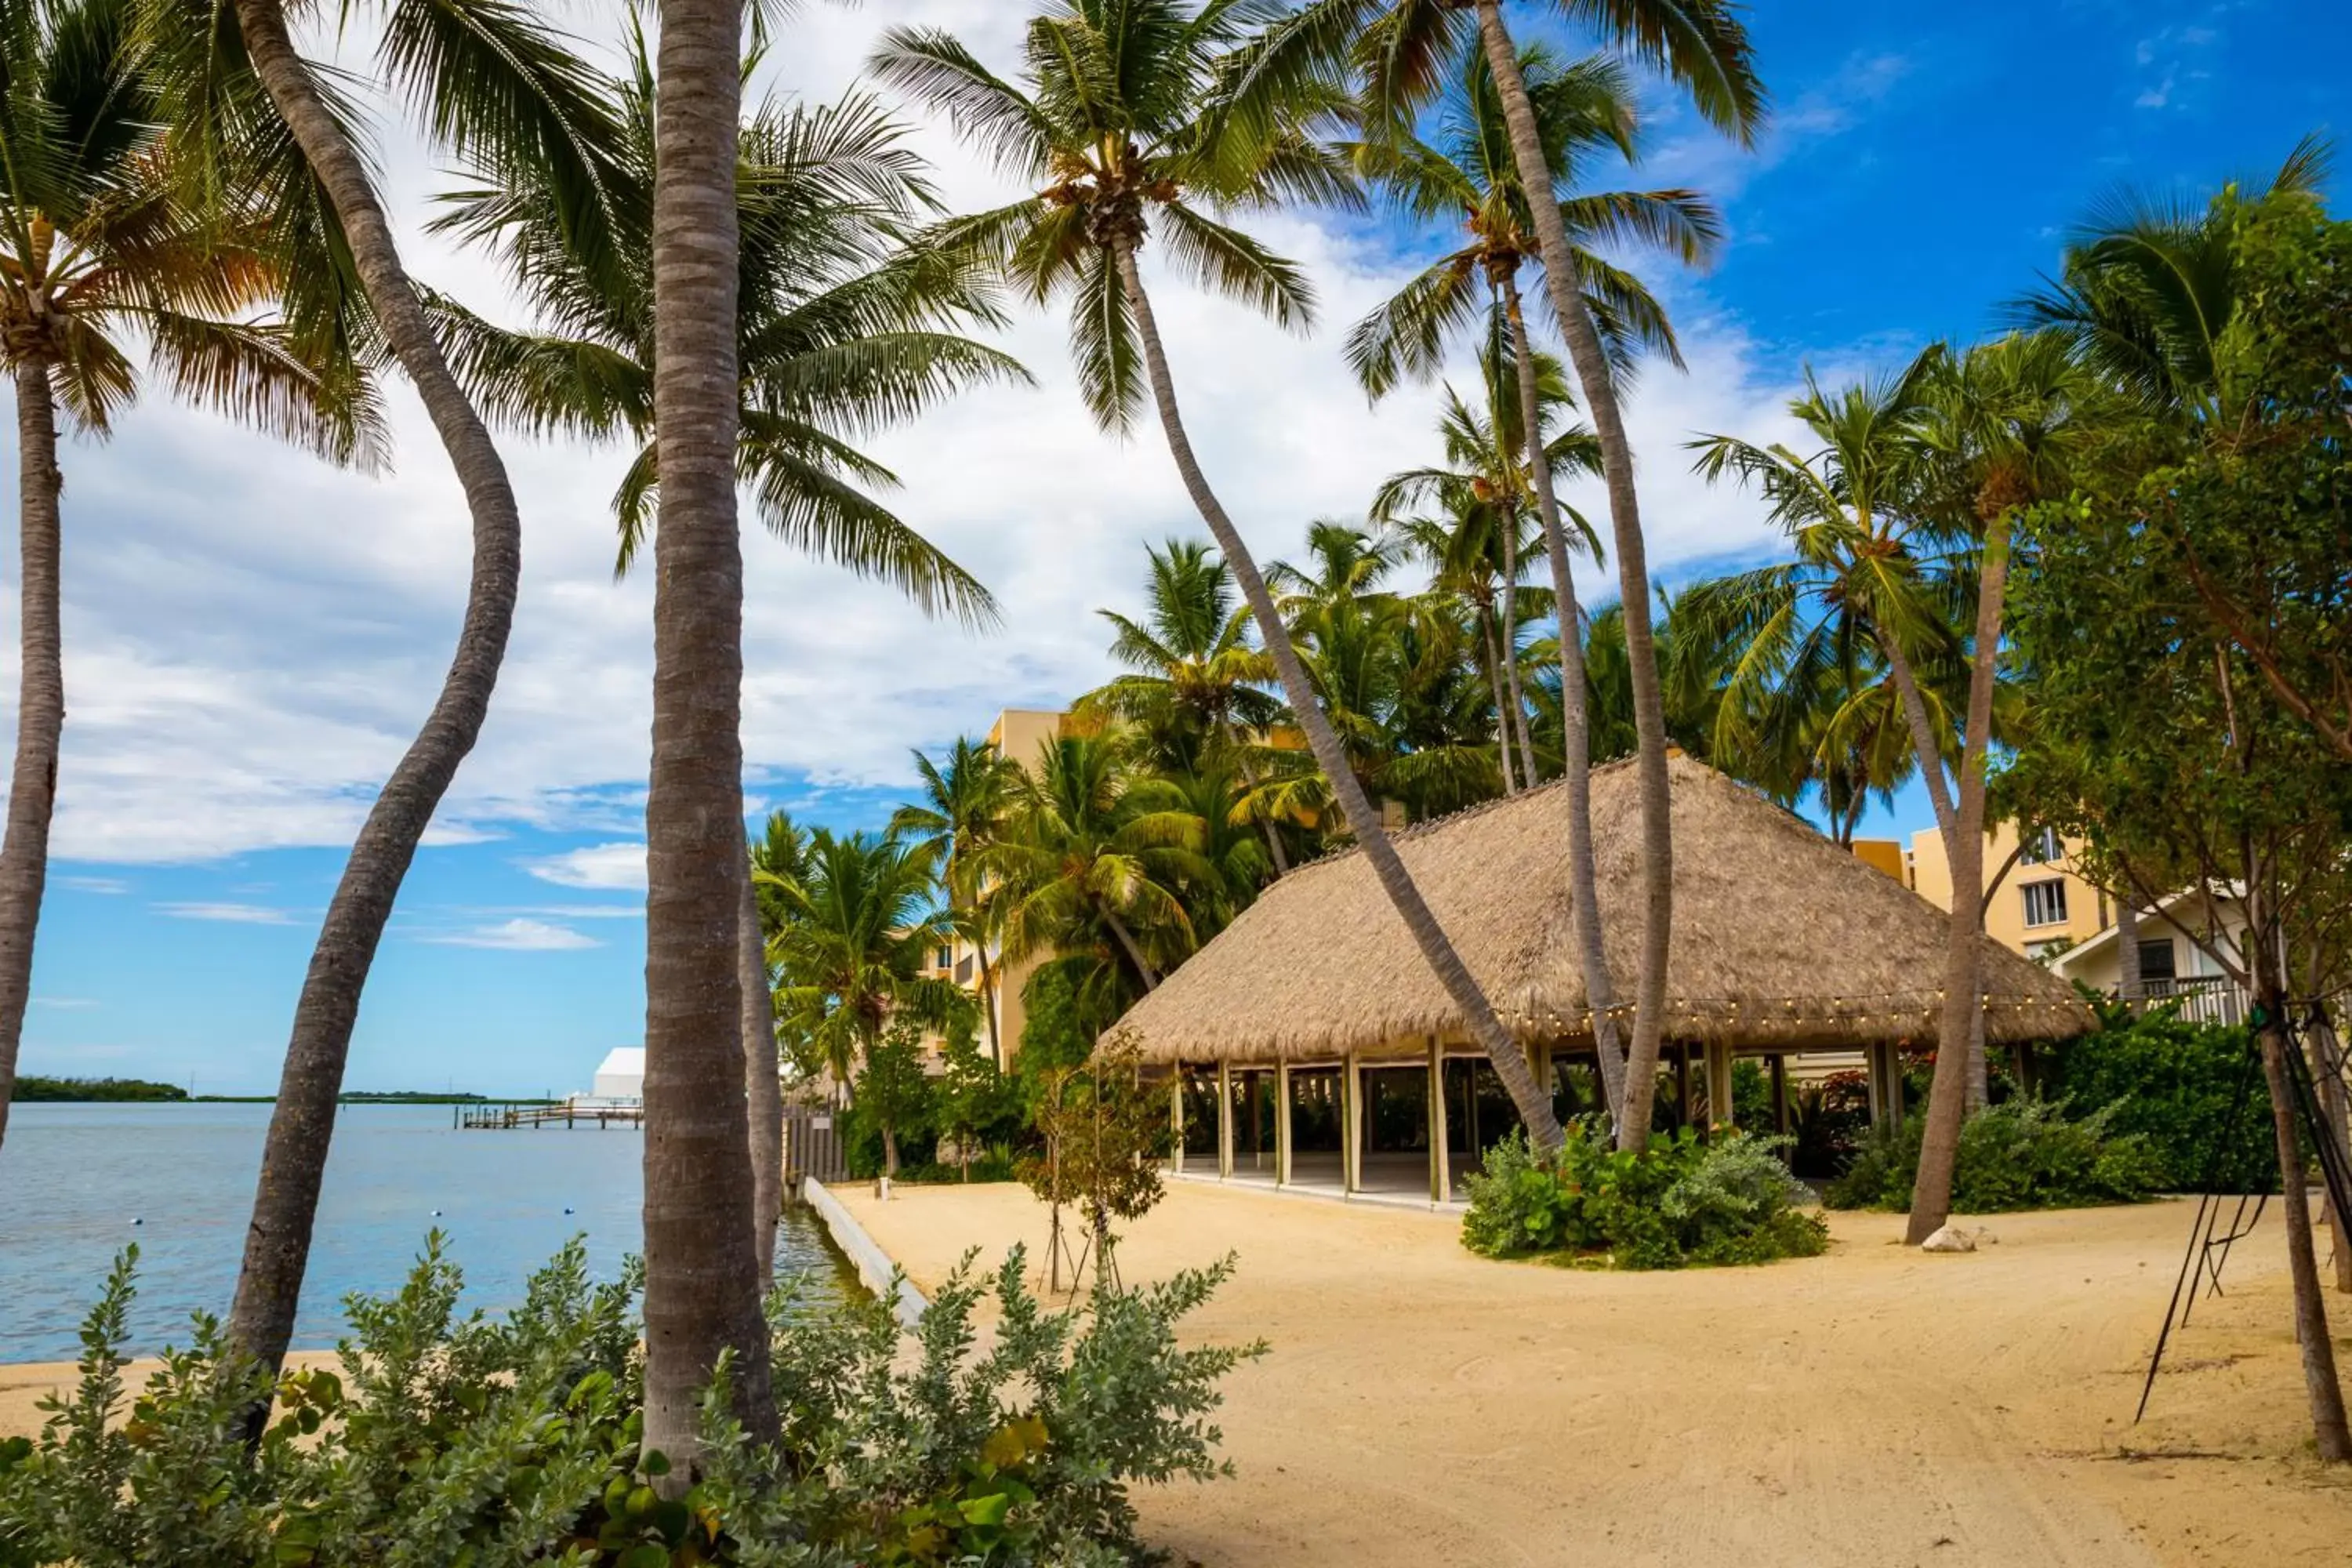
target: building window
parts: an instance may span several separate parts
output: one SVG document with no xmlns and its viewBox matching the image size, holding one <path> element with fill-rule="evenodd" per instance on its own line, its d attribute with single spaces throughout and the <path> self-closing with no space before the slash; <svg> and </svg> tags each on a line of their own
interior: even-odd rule
<svg viewBox="0 0 2352 1568">
<path fill-rule="evenodd" d="M 935 968 L 944 972 L 952 966 L 952 949 L 948 947 L 940 947 L 936 950 Z"/>
<path fill-rule="evenodd" d="M 2064 882 L 2053 879 L 2024 884 L 2021 888 L 2025 925 L 2030 928 L 2063 924 L 2067 919 Z"/>
<path fill-rule="evenodd" d="M 2177 978 L 2175 946 L 2170 939 L 2139 942 L 2138 948 L 2142 982 L 2158 981 L 2168 982 Z"/>
<path fill-rule="evenodd" d="M 2028 829 L 2021 844 L 2020 863 L 2029 866 L 2036 866 L 2056 864 L 2063 852 L 2054 829 L 2045 828 Z"/>
</svg>

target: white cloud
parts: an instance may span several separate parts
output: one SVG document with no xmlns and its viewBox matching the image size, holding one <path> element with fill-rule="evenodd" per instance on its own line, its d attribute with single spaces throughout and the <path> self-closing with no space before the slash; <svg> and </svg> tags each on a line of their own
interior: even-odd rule
<svg viewBox="0 0 2352 1568">
<path fill-rule="evenodd" d="M 646 886 L 646 847 L 641 841 L 584 847 L 555 856 L 524 861 L 523 866 L 532 876 L 561 886 L 589 889 L 642 889 Z"/>
<path fill-rule="evenodd" d="M 159 903 L 153 907 L 159 911 L 173 918 L 205 921 L 264 925 L 287 925 L 294 923 L 291 914 L 284 910 L 240 902 L 191 901 Z"/>
<path fill-rule="evenodd" d="M 32 1005 L 60 1010 L 85 1010 L 98 1008 L 100 1005 L 96 999 L 69 996 L 37 996 L 30 998 Z"/>
<path fill-rule="evenodd" d="M 73 890 L 99 895 L 120 895 L 129 892 L 131 885 L 128 880 L 121 878 L 75 875 L 58 877 L 56 880 L 59 886 Z"/>
<path fill-rule="evenodd" d="M 498 924 L 458 932 L 425 935 L 417 939 L 427 943 L 510 951 L 569 951 L 602 946 L 598 941 L 571 928 L 519 916 Z"/>
<path fill-rule="evenodd" d="M 68 447 L 66 657 L 69 702 L 54 846 L 60 857 L 130 862 L 209 858 L 262 847 L 346 844 L 435 698 L 462 609 L 470 542 L 462 498 L 420 408 L 398 382 L 389 386 L 398 469 L 383 479 L 343 474 L 154 395 L 105 445 Z M 1095 429 L 1076 395 L 1059 312 L 1024 312 L 1004 339 L 1041 384 L 981 392 L 870 445 L 903 479 L 895 508 L 993 588 L 1005 629 L 983 639 L 929 623 L 888 591 L 747 537 L 745 740 L 753 769 L 824 786 L 902 784 L 908 750 L 982 730 L 1000 707 L 1060 705 L 1108 673 L 1097 606 L 1134 604 L 1144 542 L 1202 532 L 1153 425 L 1123 444 Z M 625 460 L 619 451 L 501 437 L 525 519 L 523 585 L 509 655 L 485 731 L 439 814 L 427 843 L 478 842 L 511 825 L 615 836 L 640 833 L 650 713 L 650 579 L 613 582 L 609 498 Z M 1239 308 L 1152 275 L 1193 444 L 1247 539 L 1265 557 L 1296 551 L 1312 518 L 1360 515 L 1384 474 L 1433 455 L 1433 395 L 1407 392 L 1369 410 L 1339 353 L 1347 328 L 1406 277 L 1412 262 L 1313 216 L 1283 214 L 1253 226 L 1302 263 L 1321 291 L 1322 321 L 1312 338 L 1288 337 Z M 1752 501 L 1691 480 L 1678 444 L 1696 429 L 1779 435 L 1787 373 L 1700 294 L 1675 289 L 1690 375 L 1653 367 L 1627 411 L 1643 468 L 1651 563 L 1660 575 L 1766 542 Z M 948 26 L 1000 65 L 1013 63 L 1022 9 L 995 0 L 897 0 L 889 6 L 805 8 L 774 68 L 784 89 L 836 96 L 886 23 Z M 490 263 L 421 232 L 432 193 L 455 183 L 415 140 L 391 136 L 383 151 L 391 204 L 415 274 L 520 321 Z M 526 866 L 562 887 L 620 890 L 644 886 L 641 844 L 609 842 Z M 919 136 L 951 205 L 1000 200 L 1004 187 L 937 125 Z M 1841 104 L 1870 102 L 1901 70 L 1899 59 L 1855 60 Z M 617 36 L 617 6 L 570 5 L 567 21 L 592 40 Z M 0 619 L 0 693 L 14 692 L 14 624 Z M 1709 183 L 1743 177 L 1727 153 L 1708 153 Z M 15 455 L 0 442 L 0 490 Z"/>
</svg>

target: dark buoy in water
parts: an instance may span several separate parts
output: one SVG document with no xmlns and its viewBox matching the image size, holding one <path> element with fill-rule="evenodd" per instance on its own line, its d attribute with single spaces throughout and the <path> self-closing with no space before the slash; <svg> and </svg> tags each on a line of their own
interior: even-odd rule
<svg viewBox="0 0 2352 1568">
<path fill-rule="evenodd" d="M 571 1215 L 575 1212 L 572 1206 L 566 1205 L 562 1212 L 566 1215 Z"/>
<path fill-rule="evenodd" d="M 131 1226 L 143 1226 L 143 1217 L 134 1216 L 131 1222 Z"/>
<path fill-rule="evenodd" d="M 442 1217 L 443 1214 L 443 1210 L 437 1209 L 432 1210 L 432 1217 Z"/>
</svg>

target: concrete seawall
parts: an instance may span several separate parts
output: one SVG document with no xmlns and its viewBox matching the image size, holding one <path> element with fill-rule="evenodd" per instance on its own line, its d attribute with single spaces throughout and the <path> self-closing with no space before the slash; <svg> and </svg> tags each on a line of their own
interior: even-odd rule
<svg viewBox="0 0 2352 1568">
<path fill-rule="evenodd" d="M 912 1283 L 898 1275 L 896 1266 L 863 1226 L 820 1181 L 811 1176 L 803 1183 L 803 1196 L 856 1270 L 861 1282 L 878 1298 L 887 1300 L 902 1324 L 913 1329 L 929 1304 Z"/>
</svg>

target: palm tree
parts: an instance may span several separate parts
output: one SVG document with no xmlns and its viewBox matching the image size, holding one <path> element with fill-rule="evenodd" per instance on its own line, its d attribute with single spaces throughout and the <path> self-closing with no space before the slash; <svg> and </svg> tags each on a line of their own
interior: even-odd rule
<svg viewBox="0 0 2352 1568">
<path fill-rule="evenodd" d="M 814 1041 L 840 1093 L 847 1094 L 862 1062 L 895 1017 L 940 1026 L 970 1001 L 951 982 L 926 973 L 931 954 L 952 933 L 949 914 L 935 898 L 941 862 L 929 841 L 903 839 L 895 832 L 837 835 L 820 827 L 807 835 L 795 872 L 761 877 L 779 904 L 780 916 L 768 954 L 779 973 L 778 1005 L 787 1029 Z"/>
<path fill-rule="evenodd" d="M 1429 374 L 1451 337 L 1473 320 L 1479 276 L 1507 326 L 1524 431 L 1543 428 L 1538 367 L 1517 279 L 1522 265 L 1540 255 L 1496 79 L 1479 49 L 1464 48 L 1444 100 L 1433 142 L 1399 125 L 1365 145 L 1361 160 L 1407 212 L 1423 220 L 1461 219 L 1467 239 L 1358 327 L 1350 341 L 1350 361 L 1375 398 L 1402 373 Z M 1606 349 L 1622 374 L 1643 342 L 1681 364 L 1665 315 L 1639 282 L 1586 248 L 1600 239 L 1655 245 L 1695 265 L 1710 256 L 1721 235 L 1720 217 L 1704 199 L 1689 190 L 1575 194 L 1575 161 L 1583 153 L 1612 152 L 1631 163 L 1637 155 L 1631 85 L 1621 65 L 1601 56 L 1559 66 L 1544 50 L 1522 50 L 1520 67 L 1565 224 L 1576 243 L 1580 282 Z M 1613 985 L 1602 955 L 1590 813 L 1590 741 L 1579 637 L 1561 636 L 1562 763 L 1568 798 L 1571 897 L 1605 1101 L 1612 1110 L 1622 1102 L 1623 1063 L 1616 1036 Z M 1528 444 L 1526 462 L 1563 626 L 1581 614 L 1551 463 L 1538 443 Z"/>
<path fill-rule="evenodd" d="M 658 351 L 650 397 L 663 447 L 655 559 L 653 747 L 646 812 L 648 872 L 645 1107 L 645 1447 L 672 1459 L 665 1483 L 675 1491 L 693 1484 L 699 1448 L 699 1395 L 728 1355 L 736 1415 L 755 1437 L 772 1441 L 778 1429 L 754 1236 L 754 1184 L 745 1097 L 739 940 L 744 868 L 740 727 L 742 572 L 735 496 L 743 395 L 739 366 L 740 0 L 662 0 L 653 127 L 650 325 Z"/>
<path fill-rule="evenodd" d="M 197 187 L 215 203 L 256 192 L 291 261 L 288 318 L 298 341 L 319 343 L 343 333 L 382 345 L 404 372 L 427 411 L 466 495 L 474 540 L 467 600 L 453 659 L 430 714 L 371 807 L 331 900 L 301 986 L 261 1165 L 229 1331 L 241 1351 L 274 1373 L 290 1340 L 351 1036 L 373 956 L 414 853 L 459 765 L 478 738 L 505 651 L 519 580 L 520 529 L 513 491 L 491 437 L 453 374 L 403 262 L 344 100 L 294 49 L 281 0 L 139 0 L 142 60 L 155 72 L 160 119 L 197 150 Z M 600 216 L 613 134 L 610 114 L 559 38 L 504 0 L 389 0 L 379 56 L 386 79 L 422 109 L 438 141 L 562 170 L 585 225 Z"/>
<path fill-rule="evenodd" d="M 1644 1147 L 1663 1026 L 1672 911 L 1672 846 L 1664 717 L 1650 617 L 1649 585 L 1633 464 L 1609 354 L 1586 294 L 1537 109 L 1496 0 L 1318 0 L 1285 34 L 1292 47 L 1260 68 L 1270 78 L 1307 77 L 1340 40 L 1352 40 L 1372 115 L 1396 122 L 1440 89 L 1472 24 L 1493 76 L 1550 299 L 1602 457 L 1638 731 L 1645 897 L 1643 945 L 1619 1137 L 1622 1149 Z M 1764 121 L 1765 98 L 1734 0 L 1554 0 L 1554 7 L 1596 34 L 1599 44 L 1675 79 L 1710 122 L 1748 145 Z"/>
<path fill-rule="evenodd" d="M 163 121 L 151 79 L 136 63 L 132 12 L 120 0 L 0 0 L 0 69 L 10 86 L 0 106 L 0 362 L 12 373 L 16 398 L 20 489 L 20 697 L 5 843 L 0 845 L 0 1139 L 5 1139 L 41 908 L 65 705 L 61 657 L 59 411 L 77 432 L 103 439 L 139 389 L 127 342 L 143 337 L 152 374 L 175 393 L 341 463 L 373 467 L 382 437 L 370 388 L 344 364 L 327 363 L 281 321 L 254 319 L 284 294 L 285 265 L 272 232 L 272 215 L 253 194 L 216 213 L 190 204 L 180 185 L 184 158 Z"/>
<path fill-rule="evenodd" d="M 1098 612 L 1116 630 L 1111 655 L 1131 669 L 1081 700 L 1078 710 L 1108 713 L 1139 724 L 1159 750 L 1158 764 L 1179 772 L 1197 766 L 1213 752 L 1229 758 L 1250 787 L 1259 781 L 1244 732 L 1261 737 L 1283 717 L 1283 704 L 1263 688 L 1276 679 L 1273 661 L 1249 640 L 1250 613 L 1235 605 L 1231 569 L 1203 543 L 1171 539 L 1162 549 L 1150 549 L 1146 616 L 1140 622 L 1108 609 Z M 1287 871 L 1287 859 L 1276 817 L 1257 819 L 1276 876 Z"/>
<path fill-rule="evenodd" d="M 942 767 L 919 751 L 913 756 L 925 797 L 921 804 L 900 806 L 890 820 L 891 832 L 924 840 L 937 862 L 954 934 L 971 942 L 976 954 L 982 1009 L 988 1032 L 992 1059 L 1001 1072 L 1004 1062 L 990 948 L 995 939 L 995 908 L 984 873 L 987 853 L 999 837 L 1020 782 L 1021 767 L 988 742 L 958 737 Z"/>
<path fill-rule="evenodd" d="M 1864 380 L 1832 394 L 1812 381 L 1790 410 L 1822 444 L 1811 457 L 1727 436 L 1704 437 L 1691 443 L 1696 470 L 1712 482 L 1729 477 L 1757 488 L 1795 548 L 1795 560 L 1714 581 L 1693 596 L 1691 613 L 1720 632 L 1738 636 L 1745 650 L 1732 673 L 1717 748 L 1732 751 L 1756 742 L 1735 728 L 1769 710 L 1768 693 L 1776 681 L 1802 684 L 1825 668 L 1847 672 L 1859 682 L 1863 643 L 1874 645 L 1898 692 L 1940 832 L 1949 852 L 1957 817 L 1943 766 L 1955 753 L 1952 724 L 1935 690 L 1921 686 L 1915 665 L 1947 652 L 1957 610 L 1949 538 L 1921 508 L 1933 383 L 1948 353 L 1938 344 L 1920 353 L 1899 374 Z"/>
<path fill-rule="evenodd" d="M 1969 1108 L 1986 1100 L 1982 1008 L 1979 1003 L 1982 952 L 1987 771 L 1999 670 L 2011 534 L 2025 509 L 2065 492 L 2069 456 L 2084 433 L 2075 419 L 2084 388 L 2059 335 L 2014 335 L 1973 348 L 1942 370 L 1927 437 L 1931 505 L 1945 512 L 1947 531 L 1968 530 L 1975 535 L 1975 621 L 1959 766 L 1950 917 L 1939 1047 L 1966 1039 L 1964 1051 L 1939 1048 L 1925 1122 L 1906 1240 L 1916 1246 L 1947 1223 L 1960 1127 Z M 1941 764 L 1922 754 L 1922 771 L 1939 773 Z"/>
<path fill-rule="evenodd" d="M 1255 616 L 1291 708 L 1359 845 L 1540 1146 L 1559 1144 L 1559 1126 L 1518 1049 L 1426 906 L 1351 771 L 1334 728 L 1314 704 L 1310 684 L 1255 560 L 1192 454 L 1139 258 L 1152 223 L 1161 226 L 1170 257 L 1192 276 L 1293 327 L 1311 320 L 1312 292 L 1293 265 L 1193 205 L 1260 206 L 1286 197 L 1343 198 L 1352 190 L 1345 170 L 1315 133 L 1341 103 L 1330 76 L 1273 67 L 1310 16 L 1291 16 L 1254 35 L 1265 7 L 1189 0 L 1055 0 L 1029 24 L 1023 90 L 993 75 L 955 38 L 938 30 L 892 29 L 876 56 L 878 73 L 950 117 L 1004 168 L 1041 183 L 1033 195 L 954 226 L 956 239 L 997 256 L 1033 299 L 1074 294 L 1073 342 L 1083 391 L 1099 424 L 1121 432 L 1130 426 L 1148 384 L 1179 472 Z"/>
<path fill-rule="evenodd" d="M 999 319 L 969 259 L 908 241 L 908 225 L 936 199 L 904 132 L 871 98 L 855 94 L 830 107 L 761 104 L 742 128 L 738 198 L 738 475 L 772 534 L 858 573 L 892 583 L 927 612 L 984 626 L 995 614 L 986 588 L 868 493 L 897 482 L 892 473 L 850 443 L 979 382 L 1026 379 L 1018 363 L 955 330 Z M 534 330 L 509 331 L 443 299 L 434 302 L 460 377 L 497 420 L 530 433 L 629 440 L 636 448 L 614 496 L 624 572 L 639 550 L 659 491 L 653 392 L 657 381 L 651 271 L 642 244 L 613 249 L 576 225 L 564 185 L 543 169 L 526 165 L 481 171 L 482 184 L 453 195 L 436 226 L 497 252 L 541 317 Z M 632 237 L 650 233 L 655 176 L 655 91 L 640 36 L 630 77 L 612 85 L 624 136 L 614 195 L 614 226 Z"/>
<path fill-rule="evenodd" d="M 1434 568 L 1434 588 L 1458 595 L 1472 614 L 1494 693 L 1501 775 L 1506 795 L 1535 782 L 1537 769 L 1527 731 L 1517 642 L 1524 613 L 1541 615 L 1552 607 L 1545 595 L 1520 595 L 1528 515 L 1533 509 L 1522 410 L 1507 343 L 1491 337 L 1483 359 L 1488 412 L 1475 411 L 1450 385 L 1445 390 L 1439 425 L 1444 463 L 1393 474 L 1377 490 L 1369 514 L 1377 525 L 1399 528 Z M 1543 443 L 1546 465 L 1589 467 L 1595 455 L 1588 432 L 1575 426 Z M 1567 401 L 1556 364 L 1545 363 L 1536 368 L 1538 426 L 1548 429 L 1550 414 Z M 1406 518 L 1406 511 L 1425 501 L 1435 502 L 1443 517 Z"/>
<path fill-rule="evenodd" d="M 1001 884 L 1003 956 L 1009 963 L 1046 958 L 1090 960 L 1085 990 L 1102 1004 L 1154 989 L 1167 968 L 1192 952 L 1199 938 L 1178 889 L 1184 880 L 1209 883 L 1217 872 L 1202 856 L 1205 827 L 1181 795 L 1134 763 L 1132 735 L 1117 730 L 1096 735 L 1065 734 L 1044 746 L 1035 772 L 1024 772 L 1006 826 L 987 856 L 987 872 Z"/>
</svg>

